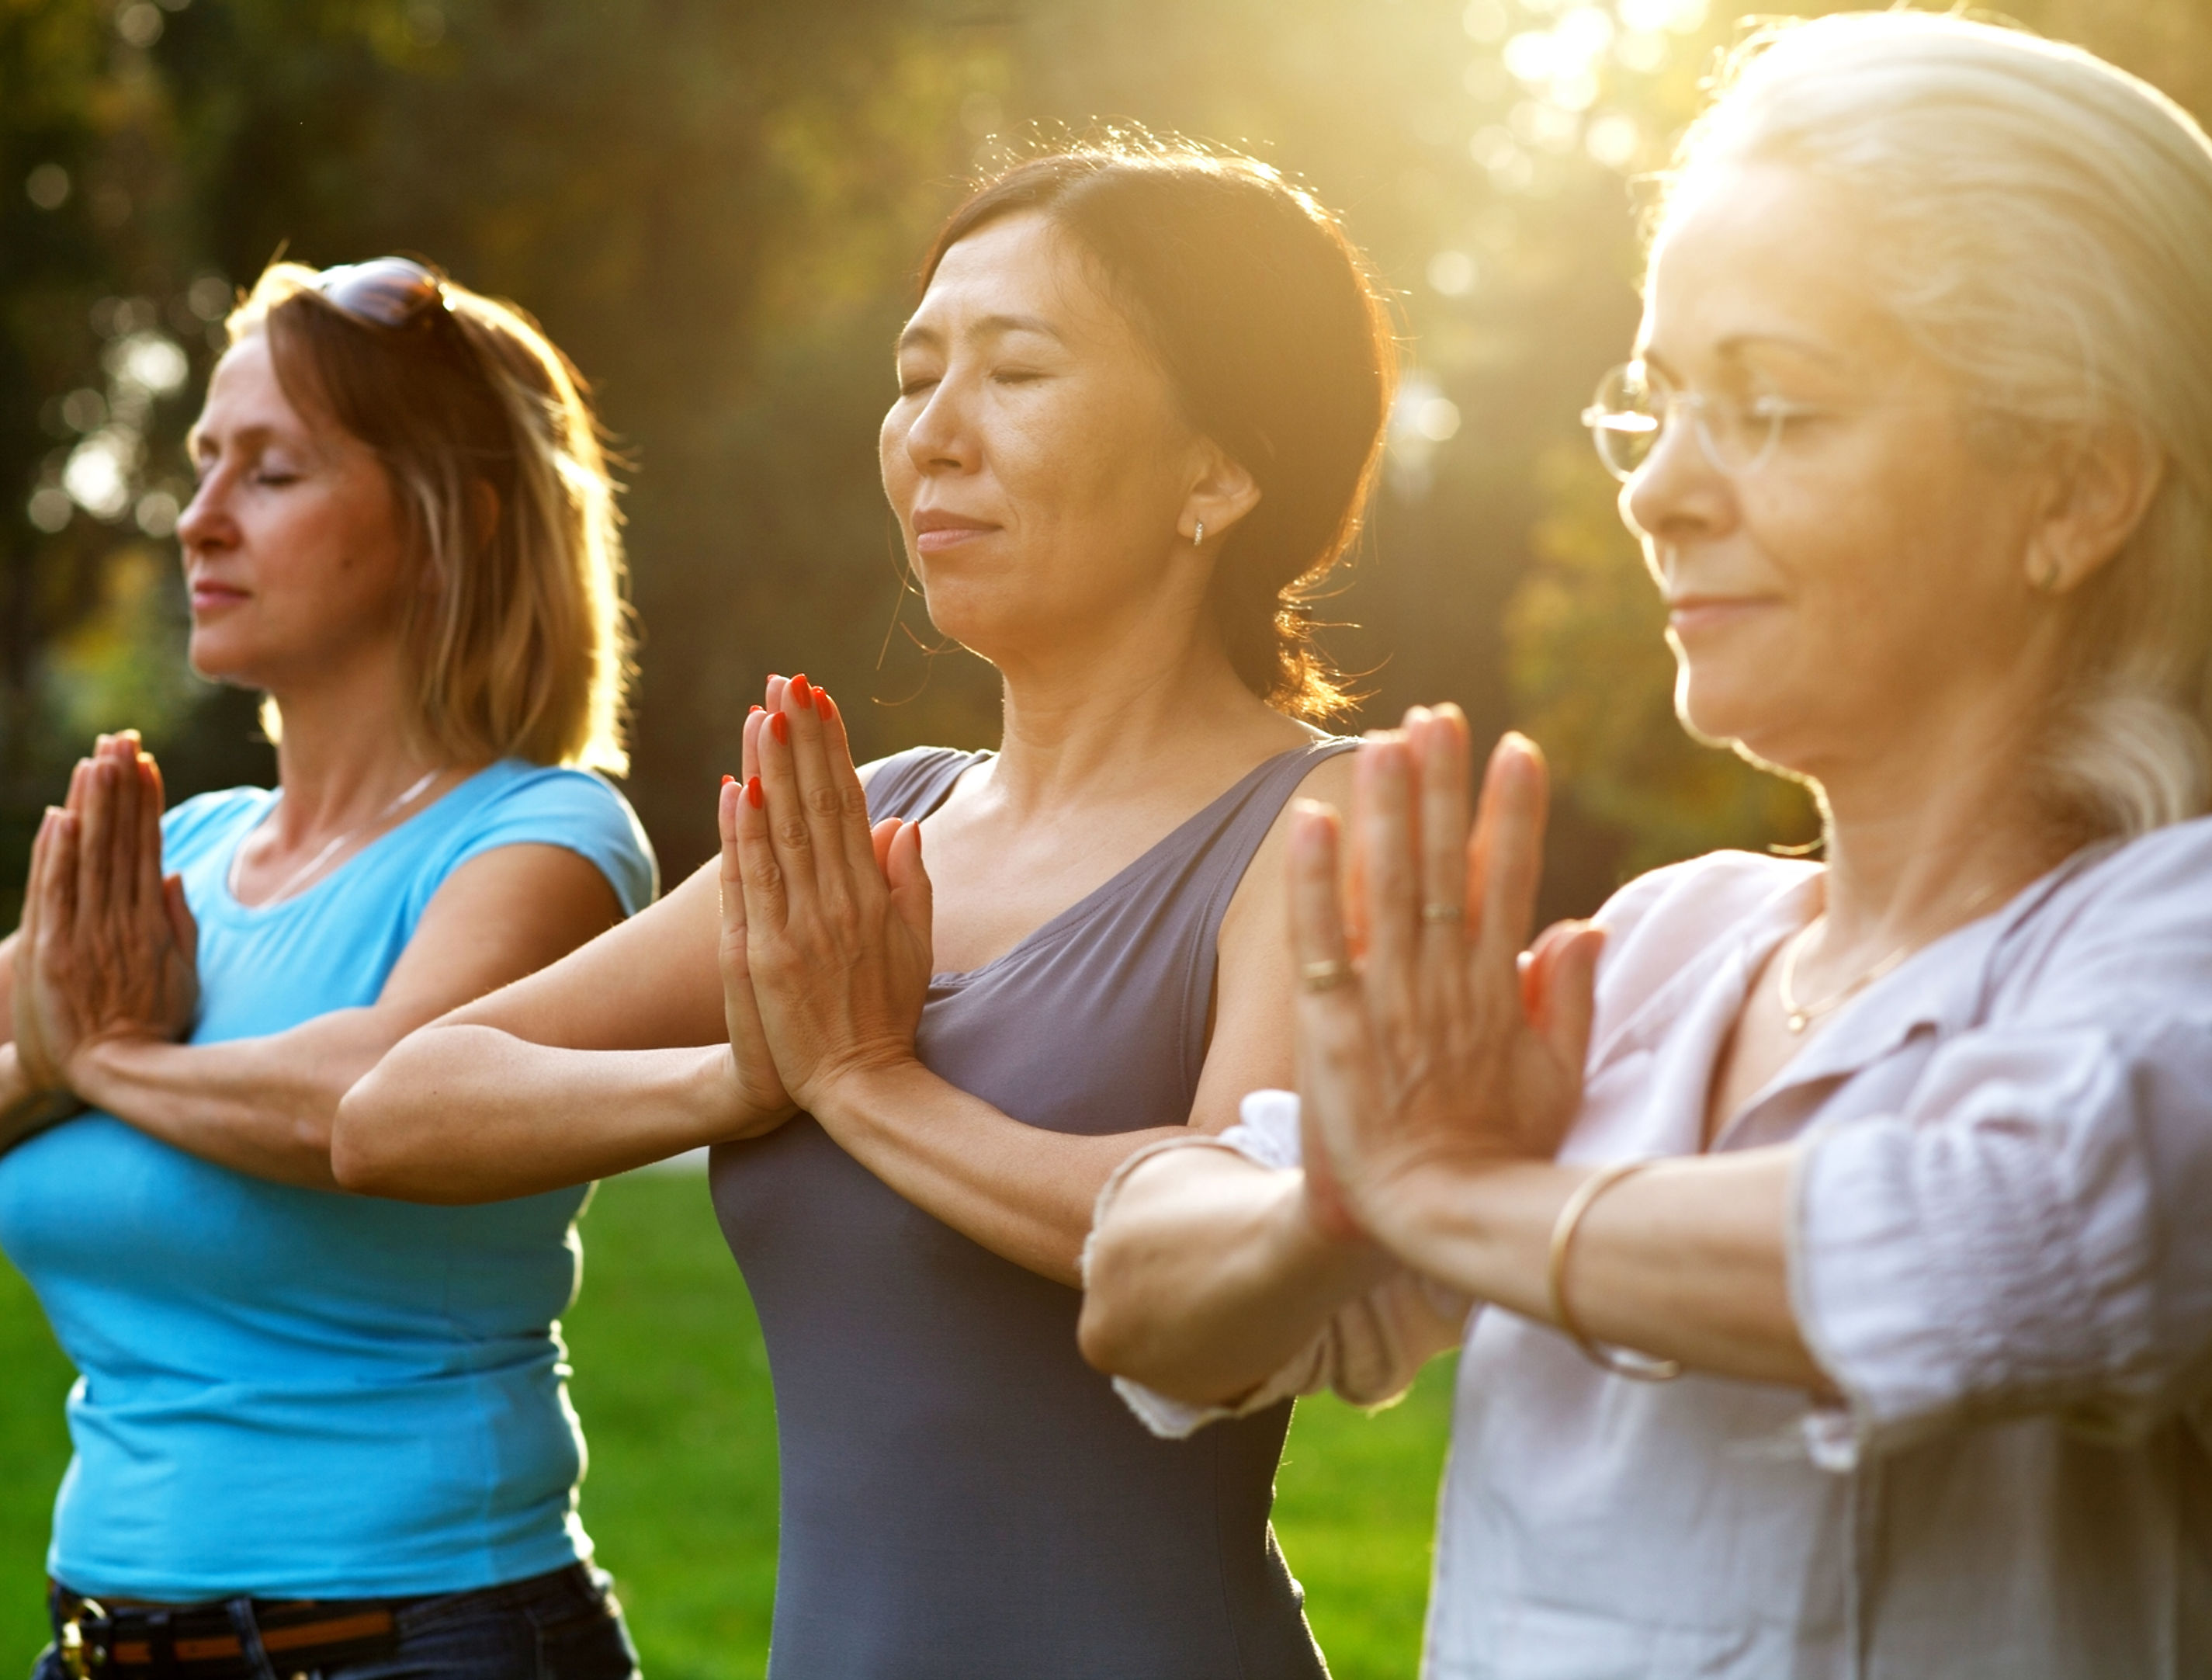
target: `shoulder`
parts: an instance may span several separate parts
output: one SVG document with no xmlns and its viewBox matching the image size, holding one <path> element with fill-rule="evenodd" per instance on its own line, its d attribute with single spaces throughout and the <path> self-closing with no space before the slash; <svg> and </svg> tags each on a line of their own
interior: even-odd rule
<svg viewBox="0 0 2212 1680">
<path fill-rule="evenodd" d="M 1727 849 L 1668 866 L 1637 877 L 1616 892 L 1592 918 L 1608 935 L 1597 974 L 1601 1007 L 1610 1013 L 1658 989 L 1681 971 L 1686 961 L 1707 947 L 1737 936 L 1747 924 L 1774 913 L 1778 900 L 1796 892 L 1820 873 L 1821 866 L 1805 861 Z"/>
<path fill-rule="evenodd" d="M 1593 918 L 1616 945 L 1641 934 L 1681 929 L 1686 924 L 1716 928 L 1758 913 L 1779 896 L 1819 874 L 1821 866 L 1805 860 L 1782 858 L 1737 850 L 1723 850 L 1649 871 L 1615 891 Z"/>
<path fill-rule="evenodd" d="M 2120 1014 L 2212 1007 L 2212 819 L 2198 818 L 2081 855 L 2016 900 L 1994 947 L 1993 965 L 2001 994 L 2014 1005 Z"/>
<path fill-rule="evenodd" d="M 173 871 L 183 867 L 209 845 L 218 843 L 264 813 L 274 796 L 271 790 L 253 786 L 243 786 L 197 794 L 170 807 L 163 815 L 161 827 L 165 868 Z"/>
<path fill-rule="evenodd" d="M 933 802 L 929 796 L 975 761 L 981 754 L 959 749 L 925 746 L 902 751 L 860 766 L 856 773 L 867 795 L 872 821 L 904 814 L 917 803 Z"/>
<path fill-rule="evenodd" d="M 1278 826 L 1283 825 L 1297 800 L 1304 799 L 1328 804 L 1341 811 L 1348 811 L 1352 795 L 1357 741 L 1325 739 L 1314 742 L 1314 760 L 1298 782 L 1292 800 L 1285 802 L 1283 813 L 1279 815 Z M 1339 745 L 1343 750 L 1324 752 L 1322 748 Z"/>
<path fill-rule="evenodd" d="M 1282 767 L 1296 779 L 1285 783 L 1269 776 L 1272 787 L 1262 796 L 1279 800 L 1265 816 L 1266 827 L 1242 865 L 1223 923 L 1222 940 L 1232 959 L 1246 928 L 1256 929 L 1259 939 L 1271 947 L 1281 942 L 1281 901 L 1285 894 L 1284 864 L 1291 823 L 1299 800 L 1313 800 L 1348 814 L 1352 794 L 1353 742 L 1339 742 L 1323 736 L 1310 743 L 1309 761 Z"/>
<path fill-rule="evenodd" d="M 2167 825 L 2101 852 L 2086 862 L 2062 892 L 2079 900 L 2140 906 L 2183 916 L 2200 924 L 2212 917 L 2212 816 Z"/>
<path fill-rule="evenodd" d="M 447 796 L 458 801 L 450 821 L 442 873 L 499 845 L 547 843 L 576 852 L 605 874 L 626 914 L 634 913 L 657 895 L 657 861 L 650 842 L 627 799 L 604 777 L 590 770 L 507 759 L 489 765 Z"/>
</svg>

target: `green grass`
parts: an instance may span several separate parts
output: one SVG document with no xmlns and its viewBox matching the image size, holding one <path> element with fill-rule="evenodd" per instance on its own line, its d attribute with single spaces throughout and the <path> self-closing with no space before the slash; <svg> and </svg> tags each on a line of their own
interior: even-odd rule
<svg viewBox="0 0 2212 1680">
<path fill-rule="evenodd" d="M 776 1480 L 772 1391 L 756 1321 L 697 1177 L 641 1174 L 604 1184 L 586 1218 L 586 1273 L 583 1294 L 566 1326 L 577 1372 L 573 1391 L 592 1449 L 582 1510 L 605 1565 L 615 1572 L 650 1680 L 757 1680 L 764 1667 L 774 1592 Z M 1435 1492 L 1449 1417 L 1449 1367 L 1440 1361 L 1400 1407 L 1368 1419 L 1329 1399 L 1300 1403 L 1280 1478 L 1276 1525 L 1291 1566 L 1307 1588 L 1310 1616 L 1339 1680 L 1410 1680 L 1416 1669 Z M 72 1377 L 21 1278 L 0 1263 L 0 1680 L 25 1671 L 44 1641 L 42 1560 L 52 1497 L 68 1453 L 60 1405 Z"/>
</svg>

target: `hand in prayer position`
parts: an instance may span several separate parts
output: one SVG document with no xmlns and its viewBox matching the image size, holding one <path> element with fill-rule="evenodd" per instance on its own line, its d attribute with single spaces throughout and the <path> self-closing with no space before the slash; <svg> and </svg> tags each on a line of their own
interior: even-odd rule
<svg viewBox="0 0 2212 1680">
<path fill-rule="evenodd" d="M 1351 825 L 1358 863 L 1346 886 L 1337 813 L 1316 806 L 1298 812 L 1292 837 L 1291 932 L 1304 984 L 1299 998 L 1300 1085 L 1309 1198 L 1325 1230 L 1353 1227 L 1385 1240 L 1416 1179 L 1477 1173 L 1504 1161 L 1551 1159 L 1579 1105 L 1601 931 L 1583 922 L 1559 922 L 1526 951 L 1540 878 L 1547 790 L 1544 762 L 1532 742 L 1508 734 L 1491 756 L 1478 817 L 1470 825 L 1468 726 L 1455 706 L 1409 712 L 1403 729 L 1372 741 L 1360 752 Z"/>
<path fill-rule="evenodd" d="M 161 873 L 163 787 L 159 768 L 133 732 L 100 738 L 93 757 L 78 762 L 64 807 L 48 810 L 34 843 L 12 990 L 15 1036 L 25 1080 L 36 1091 L 58 1092 L 72 1087 L 72 1064 L 92 1044 L 127 1037 L 174 1042 L 188 1032 L 198 1007 L 197 932 L 179 877 Z"/>
</svg>

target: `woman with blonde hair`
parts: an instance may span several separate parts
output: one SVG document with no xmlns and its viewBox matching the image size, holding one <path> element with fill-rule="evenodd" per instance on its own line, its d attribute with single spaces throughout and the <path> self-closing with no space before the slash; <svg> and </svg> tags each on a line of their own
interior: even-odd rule
<svg viewBox="0 0 2212 1680">
<path fill-rule="evenodd" d="M 68 1403 L 75 1456 L 58 1499 L 48 1564 L 56 1638 L 40 1673 L 239 1680 L 358 1672 L 619 1680 L 635 1668 L 626 1633 L 574 1513 L 582 1457 L 556 1321 L 575 1289 L 577 1190 L 471 1210 L 415 1208 L 343 1195 L 331 1171 L 331 1127 L 346 1087 L 413 1026 L 552 961 L 652 898 L 653 861 L 625 801 L 589 767 L 618 769 L 625 656 L 613 491 L 580 380 L 527 317 L 403 258 L 321 271 L 273 265 L 237 310 L 189 445 L 200 484 L 179 525 L 198 673 L 264 691 L 279 784 L 206 794 L 163 813 L 160 775 L 133 735 L 104 738 L 39 832 L 21 927 L 0 967 L 0 1099 L 12 1147 L 0 1161 L 0 1242 L 34 1287 L 81 1378 Z"/>
<path fill-rule="evenodd" d="M 1304 813 L 1290 848 L 1301 994 L 1300 1091 L 1249 1097 L 1237 1133 L 1133 1161 L 1102 1196 L 1083 1334 L 1153 1426 L 1173 1434 L 1327 1383 L 1370 1401 L 1397 1390 L 1429 1352 L 1464 1341 L 1425 1663 L 1431 1676 L 2182 1677 L 2212 1668 L 2212 142 L 2163 95 L 2081 52 L 1953 17 L 1841 15 L 1758 35 L 1687 139 L 1657 223 L 1636 360 L 1607 380 L 1589 417 L 1668 607 L 1685 724 L 1820 790 L 1828 825 L 1824 863 L 1723 852 L 1650 873 L 1523 954 L 1540 854 L 1542 764 L 1514 737 L 1493 754 L 1470 849 L 1466 730 L 1448 709 L 1363 752 L 1353 825 L 1364 862 L 1362 949 L 1347 945 L 1333 814 Z"/>
</svg>

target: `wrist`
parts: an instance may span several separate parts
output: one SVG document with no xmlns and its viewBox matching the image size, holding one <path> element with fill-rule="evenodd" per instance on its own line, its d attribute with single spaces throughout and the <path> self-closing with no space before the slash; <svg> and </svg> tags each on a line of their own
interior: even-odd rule
<svg viewBox="0 0 2212 1680">
<path fill-rule="evenodd" d="M 737 1141 L 762 1135 L 779 1126 L 796 1111 L 795 1105 L 779 1088 L 771 1094 L 761 1093 L 747 1078 L 732 1046 L 726 1042 L 702 1051 L 694 1083 L 696 1103 L 702 1137 L 710 1141 Z"/>
<path fill-rule="evenodd" d="M 832 1131 L 866 1124 L 872 1118 L 893 1111 L 916 1076 L 930 1077 L 908 1046 L 878 1054 L 853 1057 L 821 1070 L 791 1094 L 795 1106 Z"/>
<path fill-rule="evenodd" d="M 1373 1248 L 1373 1239 L 1353 1214 L 1343 1190 L 1325 1166 L 1310 1163 L 1300 1172 L 1300 1193 L 1291 1200 L 1291 1208 L 1310 1240 L 1324 1251 Z"/>
<path fill-rule="evenodd" d="M 1268 1247 L 1275 1267 L 1318 1277 L 1342 1275 L 1364 1287 L 1397 1264 L 1390 1252 L 1352 1219 L 1339 1191 L 1324 1179 L 1318 1187 L 1310 1171 L 1301 1172 L 1296 1192 L 1284 1197 L 1270 1225 Z"/>
<path fill-rule="evenodd" d="M 140 1032 L 118 1029 L 82 1038 L 58 1060 L 60 1077 L 67 1088 L 93 1105 L 112 1106 L 106 1095 L 112 1079 L 125 1068 L 134 1053 L 166 1042 Z"/>
<path fill-rule="evenodd" d="M 1425 1156 L 1362 1185 L 1351 1204 L 1354 1216 L 1376 1243 L 1415 1269 L 1439 1275 L 1440 1266 L 1456 1275 L 1465 1270 L 1472 1254 L 1485 1251 L 1498 1236 L 1498 1216 L 1516 1178 L 1548 1171 L 1548 1164 L 1491 1151 Z"/>
</svg>

